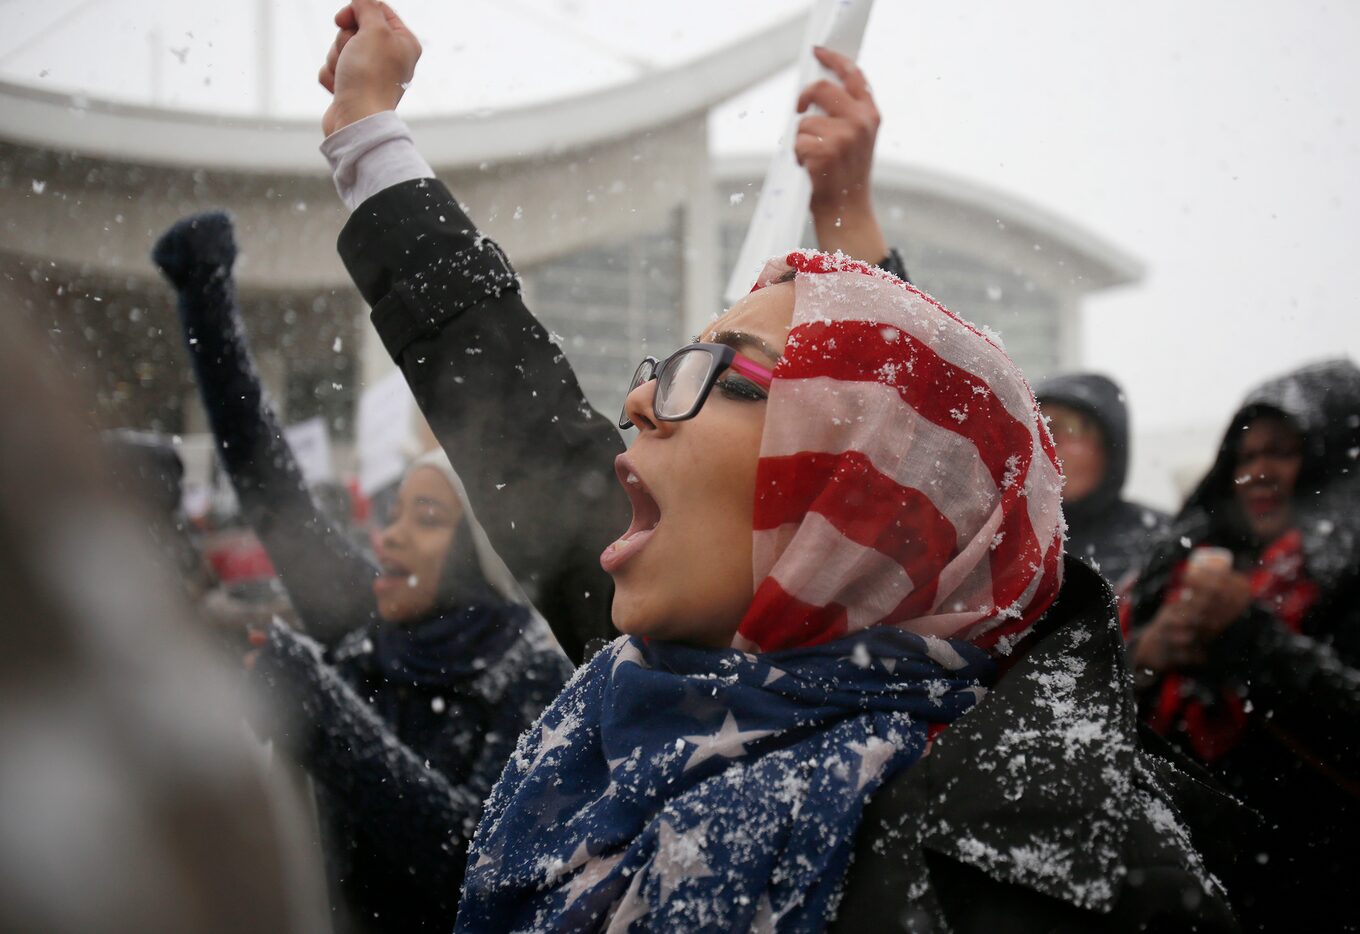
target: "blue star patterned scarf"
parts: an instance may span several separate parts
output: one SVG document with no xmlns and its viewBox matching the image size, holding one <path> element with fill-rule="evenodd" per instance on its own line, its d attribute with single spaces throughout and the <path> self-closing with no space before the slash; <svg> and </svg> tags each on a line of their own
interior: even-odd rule
<svg viewBox="0 0 1360 934">
<path fill-rule="evenodd" d="M 921 758 L 932 732 L 973 708 L 996 678 L 996 665 L 984 651 L 966 642 L 924 637 L 891 628 L 876 628 L 834 642 L 758 655 L 620 638 L 583 668 L 524 737 L 491 795 L 472 846 L 457 931 L 823 930 L 835 910 L 864 805 L 883 783 Z"/>
</svg>

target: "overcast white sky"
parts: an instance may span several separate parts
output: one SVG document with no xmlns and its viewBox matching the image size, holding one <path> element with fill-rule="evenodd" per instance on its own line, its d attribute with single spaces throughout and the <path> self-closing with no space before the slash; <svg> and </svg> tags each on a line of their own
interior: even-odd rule
<svg viewBox="0 0 1360 934">
<path fill-rule="evenodd" d="M 980 182 L 1065 216 L 1139 258 L 1149 270 L 1142 284 L 1091 299 L 1085 318 L 1085 360 L 1125 384 L 1140 431 L 1205 427 L 1214 435 L 1251 384 L 1306 361 L 1360 350 L 1360 263 L 1354 255 L 1360 243 L 1360 3 L 1265 0 L 1046 0 L 945 3 L 878 0 L 861 59 L 884 113 L 879 155 Z M 0 77 L 180 106 L 251 111 L 264 100 L 275 115 L 315 114 L 325 102 L 313 79 L 337 0 L 274 0 L 225 6 L 201 0 L 0 0 L 10 28 L 0 39 Z M 426 56 L 405 110 L 493 109 L 627 79 L 641 67 L 664 67 L 752 31 L 809 0 L 695 0 L 680 6 L 655 0 L 410 0 L 395 3 L 425 40 Z M 791 71 L 721 108 L 713 118 L 715 148 L 722 154 L 769 152 L 795 93 Z M 262 32 L 273 35 L 272 95 L 261 92 L 249 52 Z M 267 9 L 273 28 L 258 26 Z"/>
<path fill-rule="evenodd" d="M 878 0 L 861 57 L 884 113 L 879 155 L 981 181 L 1069 217 L 1141 259 L 1149 269 L 1144 283 L 1091 299 L 1085 314 L 1086 360 L 1125 384 L 1138 425 L 1145 429 L 1208 423 L 1218 429 L 1245 391 L 1264 377 L 1313 359 L 1348 354 L 1360 349 L 1360 114 L 1359 4 L 1347 2 L 1102 2 L 1058 0 L 942 4 Z M 779 132 L 779 115 L 793 91 L 791 75 L 754 90 L 714 116 L 715 146 L 723 153 L 759 151 Z"/>
</svg>

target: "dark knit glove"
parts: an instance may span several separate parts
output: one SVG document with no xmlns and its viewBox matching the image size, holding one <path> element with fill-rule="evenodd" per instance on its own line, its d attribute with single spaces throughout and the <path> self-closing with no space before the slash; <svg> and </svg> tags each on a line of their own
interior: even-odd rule
<svg viewBox="0 0 1360 934">
<path fill-rule="evenodd" d="M 230 276 L 237 254 L 231 219 L 225 212 L 215 211 L 191 216 L 178 222 L 163 234 L 153 249 L 152 258 L 178 291 L 201 287 L 205 284 L 226 279 Z"/>
<path fill-rule="evenodd" d="M 263 712 L 255 717 L 254 727 L 260 735 L 290 749 L 298 757 L 305 758 L 314 751 L 321 721 L 326 709 L 328 693 L 337 690 L 338 676 L 325 660 L 321 644 L 276 620 L 268 626 L 266 644 L 262 646 L 248 675 L 248 680 L 263 702 Z"/>
</svg>

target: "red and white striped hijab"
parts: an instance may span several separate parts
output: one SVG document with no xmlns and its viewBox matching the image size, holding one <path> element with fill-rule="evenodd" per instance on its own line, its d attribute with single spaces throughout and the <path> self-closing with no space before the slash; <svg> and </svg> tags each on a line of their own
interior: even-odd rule
<svg viewBox="0 0 1360 934">
<path fill-rule="evenodd" d="M 823 643 L 871 626 L 894 625 L 921 635 L 964 639 L 1005 655 L 1051 604 L 1061 586 L 1063 527 L 1060 505 L 1062 480 L 1053 445 L 1024 376 L 1000 347 L 933 299 L 885 272 L 842 256 L 800 251 L 767 265 L 756 287 L 761 288 L 792 268 L 798 271 L 792 328 L 770 391 L 758 468 L 754 524 L 755 596 L 733 643 L 746 651 L 766 651 Z"/>
</svg>

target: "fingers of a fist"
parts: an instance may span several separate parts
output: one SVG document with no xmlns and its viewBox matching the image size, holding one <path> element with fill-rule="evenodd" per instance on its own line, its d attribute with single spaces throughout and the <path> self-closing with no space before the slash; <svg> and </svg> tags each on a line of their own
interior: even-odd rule
<svg viewBox="0 0 1360 934">
<path fill-rule="evenodd" d="M 395 31 L 409 32 L 404 23 L 395 11 L 387 3 L 382 3 L 381 6 L 388 26 Z"/>
<path fill-rule="evenodd" d="M 325 67 L 334 74 L 341 54 L 345 46 L 357 33 L 352 30 L 341 29 L 327 54 Z"/>
<path fill-rule="evenodd" d="M 387 17 L 384 11 L 384 5 L 377 0 L 353 0 L 350 4 L 360 28 L 371 25 L 387 26 Z"/>
</svg>

